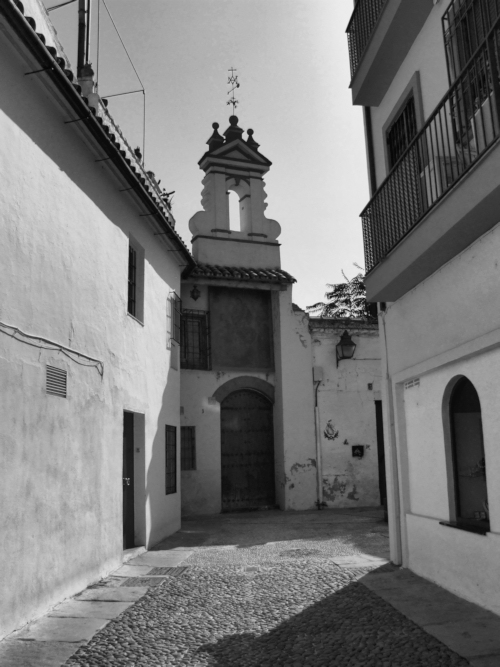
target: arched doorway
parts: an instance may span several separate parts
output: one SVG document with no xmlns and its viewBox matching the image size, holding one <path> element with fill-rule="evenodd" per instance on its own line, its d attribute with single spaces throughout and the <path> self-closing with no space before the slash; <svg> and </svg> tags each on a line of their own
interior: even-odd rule
<svg viewBox="0 0 500 667">
<path fill-rule="evenodd" d="M 244 509 L 271 507 L 275 504 L 273 417 L 273 407 L 271 402 L 265 395 L 250 389 L 243 389 L 232 392 L 221 402 L 221 463 L 222 485 L 222 511 L 226 512 Z"/>
<path fill-rule="evenodd" d="M 452 445 L 452 453 L 455 482 L 456 517 L 459 522 L 489 528 L 489 517 L 486 476 L 485 454 L 483 440 L 481 410 L 479 397 L 474 386 L 467 378 L 463 377 L 456 384 L 451 395 L 450 406 Z"/>
</svg>

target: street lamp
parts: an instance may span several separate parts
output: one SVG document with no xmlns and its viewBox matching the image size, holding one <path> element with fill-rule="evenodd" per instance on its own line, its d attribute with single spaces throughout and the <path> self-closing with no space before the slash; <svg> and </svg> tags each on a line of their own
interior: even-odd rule
<svg viewBox="0 0 500 667">
<path fill-rule="evenodd" d="M 339 342 L 336 346 L 336 352 L 337 368 L 338 366 L 338 362 L 342 359 L 352 359 L 355 351 L 356 345 L 352 340 L 346 329 L 342 335 Z"/>
<path fill-rule="evenodd" d="M 195 302 L 201 295 L 201 293 L 197 286 L 195 285 L 190 292 L 191 299 L 192 298 Z"/>
</svg>

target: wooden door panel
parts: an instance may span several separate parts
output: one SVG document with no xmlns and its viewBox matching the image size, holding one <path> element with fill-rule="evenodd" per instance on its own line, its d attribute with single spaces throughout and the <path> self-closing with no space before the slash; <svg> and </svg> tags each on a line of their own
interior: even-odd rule
<svg viewBox="0 0 500 667">
<path fill-rule="evenodd" d="M 223 401 L 221 409 L 222 499 L 223 511 L 249 508 L 275 505 L 273 420 L 272 415 L 272 404 L 262 395 L 250 390 L 242 390 L 233 393 Z"/>
</svg>

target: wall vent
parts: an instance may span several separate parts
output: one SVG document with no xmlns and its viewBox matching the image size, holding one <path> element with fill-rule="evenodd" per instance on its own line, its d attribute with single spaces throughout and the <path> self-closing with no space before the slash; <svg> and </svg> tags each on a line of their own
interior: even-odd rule
<svg viewBox="0 0 500 667">
<path fill-rule="evenodd" d="M 416 378 L 409 381 L 405 382 L 405 386 L 404 384 L 405 389 L 411 389 L 409 388 L 420 386 L 420 379 L 418 378 Z"/>
<path fill-rule="evenodd" d="M 46 393 L 66 398 L 67 396 L 67 371 L 59 368 L 47 365 L 46 368 Z"/>
</svg>

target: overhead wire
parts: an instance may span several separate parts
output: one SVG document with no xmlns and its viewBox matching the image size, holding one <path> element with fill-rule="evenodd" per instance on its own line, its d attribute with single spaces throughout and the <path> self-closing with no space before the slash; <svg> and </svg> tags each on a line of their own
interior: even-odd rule
<svg viewBox="0 0 500 667">
<path fill-rule="evenodd" d="M 119 39 L 130 63 L 141 86 L 143 95 L 143 113 L 142 152 L 142 161 L 145 162 L 145 139 L 146 117 L 146 94 L 144 85 L 122 38 L 105 0 L 101 0 L 104 6 Z M 99 6 L 101 1 L 99 0 Z M 98 17 L 99 19 L 99 12 Z"/>
</svg>

